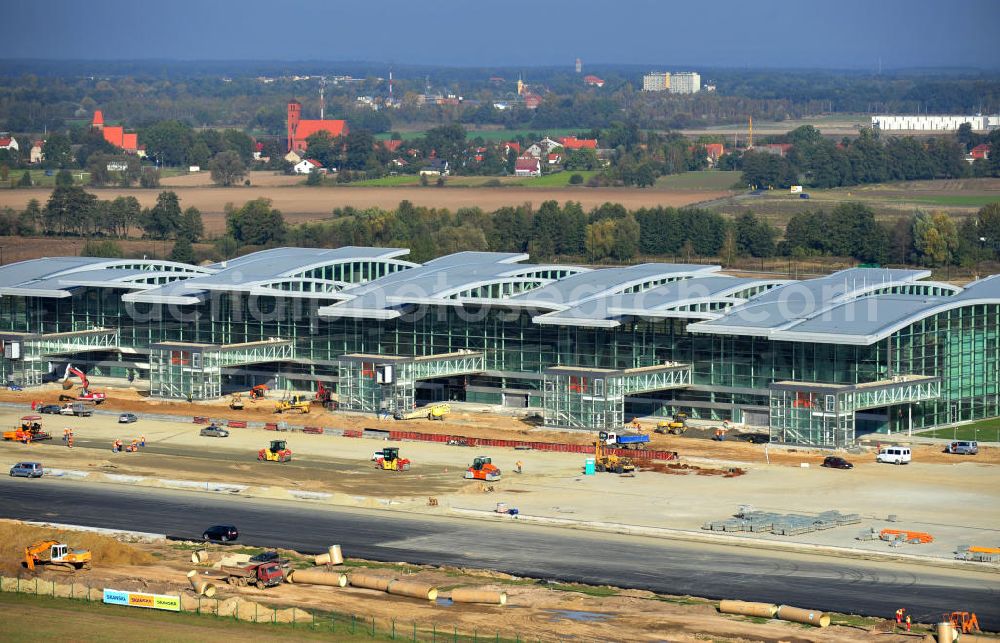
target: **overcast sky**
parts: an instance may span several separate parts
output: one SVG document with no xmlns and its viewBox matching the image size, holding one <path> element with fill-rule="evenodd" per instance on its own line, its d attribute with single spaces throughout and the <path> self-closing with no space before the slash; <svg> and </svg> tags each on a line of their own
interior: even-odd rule
<svg viewBox="0 0 1000 643">
<path fill-rule="evenodd" d="M 670 0 L 260 0 L 4 0 L 4 31 L 0 44 L 1 58 L 286 60 L 377 61 L 423 64 L 501 66 L 571 64 L 578 55 L 587 63 L 633 63 L 673 69 L 707 67 L 807 67 L 875 69 L 880 57 L 884 68 L 931 67 L 1000 68 L 997 27 L 1000 23 L 1000 0 L 703 0 L 692 2 Z"/>
</svg>

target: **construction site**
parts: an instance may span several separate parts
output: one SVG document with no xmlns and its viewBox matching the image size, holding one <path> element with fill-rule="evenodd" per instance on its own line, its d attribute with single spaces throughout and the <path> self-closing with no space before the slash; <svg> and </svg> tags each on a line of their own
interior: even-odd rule
<svg viewBox="0 0 1000 643">
<path fill-rule="evenodd" d="M 998 444 L 929 438 L 926 430 L 998 416 L 1000 281 L 992 276 L 961 287 L 927 280 L 925 271 L 858 268 L 803 282 L 727 276 L 711 266 L 654 264 L 601 269 L 523 264 L 524 254 L 457 253 L 420 265 L 403 260 L 404 249 L 267 250 L 214 266 L 77 258 L 43 259 L 0 267 L 4 391 L 0 391 L 1 463 L 12 467 L 1 518 L 56 523 L 57 532 L 13 522 L 4 560 L 4 592 L 75 596 L 82 580 L 88 601 L 99 586 L 100 602 L 161 601 L 184 611 L 269 623 L 308 621 L 309 631 L 364 621 L 366 636 L 396 636 L 396 621 L 406 622 L 406 638 L 434 641 L 441 626 L 452 638 L 662 640 L 864 640 L 905 640 L 918 633 L 943 641 L 955 631 L 968 641 L 1000 628 L 994 599 L 1000 566 Z M 134 541 L 125 562 L 102 558 L 76 527 L 112 529 L 101 539 Z"/>
</svg>

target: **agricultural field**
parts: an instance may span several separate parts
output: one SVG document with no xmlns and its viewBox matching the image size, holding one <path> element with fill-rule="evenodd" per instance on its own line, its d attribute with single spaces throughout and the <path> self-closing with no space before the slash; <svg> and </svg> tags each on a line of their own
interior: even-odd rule
<svg viewBox="0 0 1000 643">
<path fill-rule="evenodd" d="M 586 131 L 585 128 L 517 129 L 467 129 L 467 140 L 481 138 L 487 142 L 509 141 L 520 138 L 535 137 L 541 138 L 547 136 L 551 138 L 576 135 Z M 398 132 L 403 140 L 411 140 L 424 136 L 426 129 L 417 129 Z M 392 134 L 387 132 L 376 135 L 376 140 L 388 140 Z"/>
</svg>

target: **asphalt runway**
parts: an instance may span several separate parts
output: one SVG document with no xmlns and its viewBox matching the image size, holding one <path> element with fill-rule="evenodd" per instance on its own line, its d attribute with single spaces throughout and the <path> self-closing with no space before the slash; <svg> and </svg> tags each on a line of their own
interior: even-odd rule
<svg viewBox="0 0 1000 643">
<path fill-rule="evenodd" d="M 579 531 L 510 522 L 500 523 L 298 503 L 50 479 L 4 479 L 0 480 L 0 517 L 165 533 L 174 538 L 197 539 L 206 527 L 224 522 L 238 525 L 241 544 L 286 547 L 306 553 L 323 552 L 329 544 L 341 544 L 346 555 L 374 560 L 486 568 L 539 579 L 646 589 L 667 594 L 773 602 L 840 612 L 889 617 L 900 607 L 905 607 L 921 622 L 935 622 L 942 613 L 958 610 L 976 612 L 983 629 L 1000 630 L 1000 575 L 885 562 L 813 556 L 737 547 Z"/>
</svg>

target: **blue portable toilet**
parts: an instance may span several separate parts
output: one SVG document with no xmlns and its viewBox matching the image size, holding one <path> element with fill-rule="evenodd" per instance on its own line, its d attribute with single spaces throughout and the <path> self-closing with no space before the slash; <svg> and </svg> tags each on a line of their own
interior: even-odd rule
<svg viewBox="0 0 1000 643">
<path fill-rule="evenodd" d="M 595 458 L 591 457 L 587 457 L 585 461 L 584 475 L 595 475 Z"/>
</svg>

